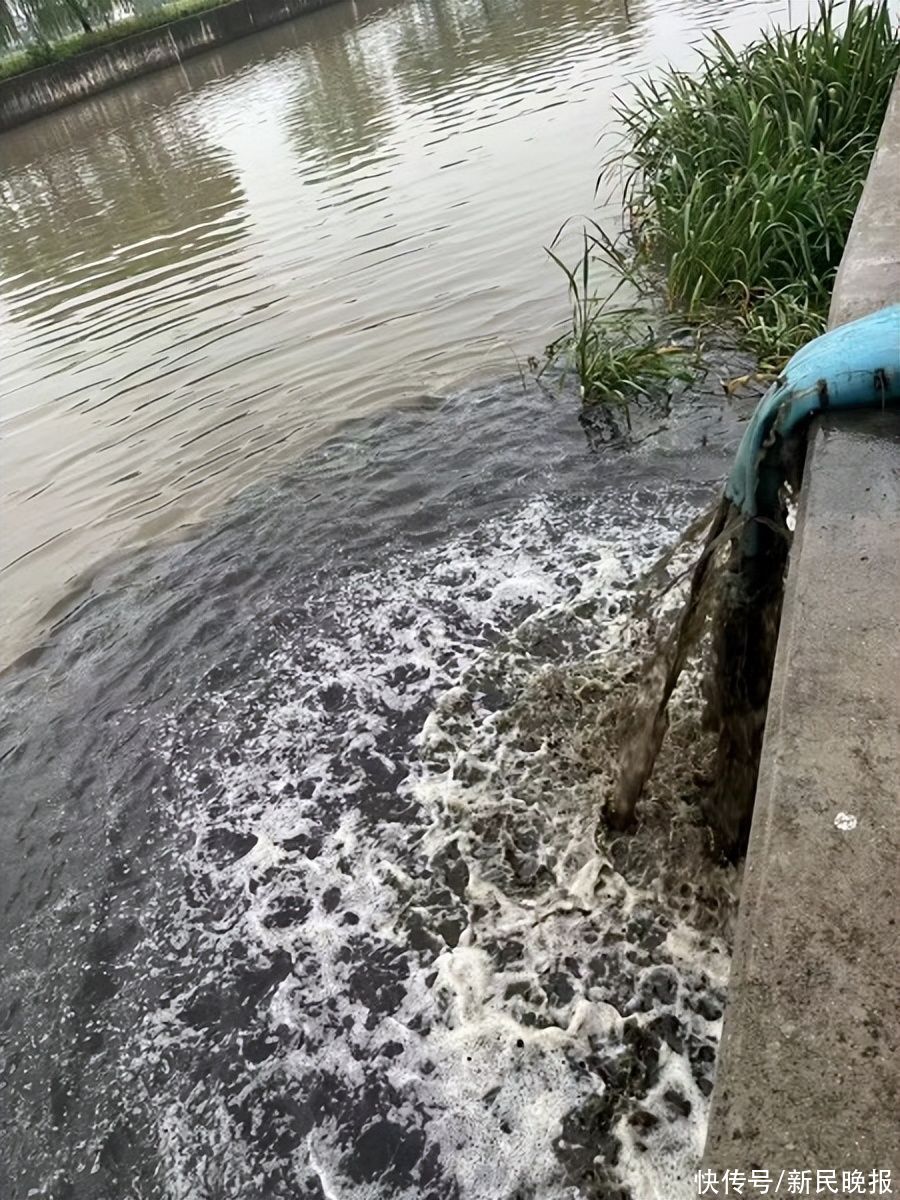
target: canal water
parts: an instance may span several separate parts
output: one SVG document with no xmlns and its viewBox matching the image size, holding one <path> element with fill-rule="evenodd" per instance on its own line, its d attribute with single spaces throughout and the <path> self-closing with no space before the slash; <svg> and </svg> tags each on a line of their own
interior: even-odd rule
<svg viewBox="0 0 900 1200">
<path fill-rule="evenodd" d="M 89 587 L 96 567 L 112 552 L 172 535 L 212 513 L 247 484 L 273 475 L 348 419 L 444 393 L 458 382 L 504 375 L 541 349 L 567 310 L 561 275 L 543 252 L 565 217 L 592 212 L 596 166 L 609 146 L 613 104 L 630 79 L 664 60 L 693 62 L 692 44 L 714 26 L 740 41 L 786 10 L 784 0 L 566 0 L 550 9 L 540 0 L 340 4 L 55 114 L 0 138 L 0 344 L 2 348 L 0 618 L 0 661 L 10 661 Z"/>
<path fill-rule="evenodd" d="M 581 427 L 572 383 L 531 380 L 527 366 L 566 315 L 561 278 L 541 250 L 567 215 L 591 211 L 598 142 L 629 79 L 669 57 L 690 64 L 697 39 L 715 25 L 739 41 L 786 12 L 782 3 L 674 1 L 340 4 L 0 137 L 0 289 L 3 674 L 0 692 L 0 1196 L 87 1200 L 383 1200 L 672 1200 L 692 1194 L 720 1028 L 737 878 L 708 859 L 693 803 L 707 760 L 695 683 L 687 680 L 639 837 L 610 841 L 595 825 L 610 782 L 618 717 L 654 627 L 635 586 L 713 494 L 737 442 L 742 413 L 723 397 L 716 365 L 694 394 L 634 411 L 630 432 L 612 420 Z"/>
</svg>

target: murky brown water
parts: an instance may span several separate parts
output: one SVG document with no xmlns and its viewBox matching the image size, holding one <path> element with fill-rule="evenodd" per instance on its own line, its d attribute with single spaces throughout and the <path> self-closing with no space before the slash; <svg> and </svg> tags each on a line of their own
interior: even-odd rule
<svg viewBox="0 0 900 1200">
<path fill-rule="evenodd" d="M 2 661 L 15 655 L 90 585 L 92 570 L 113 552 L 169 535 L 207 515 L 235 492 L 320 442 L 346 417 L 401 404 L 474 376 L 494 374 L 542 348 L 566 307 L 561 278 L 542 252 L 565 216 L 591 210 L 598 137 L 612 126 L 611 104 L 629 78 L 666 58 L 689 62 L 692 42 L 713 25 L 740 38 L 788 10 L 781 0 L 561 0 L 422 0 L 416 3 L 343 3 L 61 112 L 0 137 L 0 345 L 2 349 Z"/>
</svg>

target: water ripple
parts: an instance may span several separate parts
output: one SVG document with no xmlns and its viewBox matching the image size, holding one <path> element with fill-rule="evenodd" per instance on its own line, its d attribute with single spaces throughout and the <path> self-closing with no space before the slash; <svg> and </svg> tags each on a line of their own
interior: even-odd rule
<svg viewBox="0 0 900 1200">
<path fill-rule="evenodd" d="M 174 531 L 325 438 L 341 421 L 508 365 L 539 350 L 565 310 L 564 289 L 541 249 L 568 214 L 592 210 L 598 136 L 610 128 L 613 101 L 627 79 L 670 56 L 688 63 L 709 23 L 742 39 L 787 9 L 781 0 L 563 0 L 549 12 L 541 0 L 422 0 L 418 4 L 362 0 L 340 4 L 72 107 L 3 136 L 0 190 L 0 339 L 4 401 L 0 420 L 4 527 L 10 528 L 0 580 L 6 599 L 0 659 L 24 647 L 70 575 L 81 575 L 113 550 Z"/>
</svg>

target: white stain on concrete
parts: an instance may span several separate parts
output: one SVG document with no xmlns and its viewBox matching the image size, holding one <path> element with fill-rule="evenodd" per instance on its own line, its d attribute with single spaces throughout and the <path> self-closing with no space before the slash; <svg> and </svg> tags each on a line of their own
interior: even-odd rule
<svg viewBox="0 0 900 1200">
<path fill-rule="evenodd" d="M 856 815 L 843 812 L 839 812 L 835 817 L 833 822 L 836 828 L 841 831 L 846 832 L 854 830 L 857 826 L 858 822 Z"/>
</svg>

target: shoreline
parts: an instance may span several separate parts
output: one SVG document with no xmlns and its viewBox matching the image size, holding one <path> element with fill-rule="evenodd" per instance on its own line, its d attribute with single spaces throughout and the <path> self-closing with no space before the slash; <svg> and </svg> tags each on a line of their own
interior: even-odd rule
<svg viewBox="0 0 900 1200">
<path fill-rule="evenodd" d="M 76 54 L 57 62 L 14 75 L 0 81 L 0 132 L 15 128 L 37 118 L 127 82 L 181 63 L 209 50 L 334 4 L 338 0 L 232 0 L 232 2 L 200 11 Z"/>
</svg>

